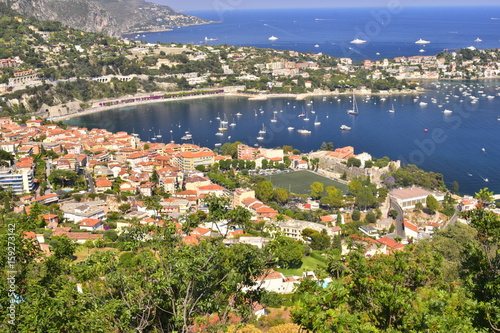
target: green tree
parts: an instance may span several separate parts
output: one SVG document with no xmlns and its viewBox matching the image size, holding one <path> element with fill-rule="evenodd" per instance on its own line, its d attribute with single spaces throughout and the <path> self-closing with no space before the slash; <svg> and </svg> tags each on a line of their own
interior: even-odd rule
<svg viewBox="0 0 500 333">
<path fill-rule="evenodd" d="M 433 214 L 439 209 L 439 203 L 436 198 L 432 195 L 428 195 L 426 199 L 426 206 L 429 211 Z"/>
<path fill-rule="evenodd" d="M 266 180 L 258 183 L 255 189 L 256 197 L 260 200 L 265 203 L 268 203 L 273 199 L 274 195 L 274 189 L 273 185 L 270 181 Z"/>
<path fill-rule="evenodd" d="M 290 194 L 288 190 L 282 188 L 278 188 L 274 190 L 274 198 L 277 203 L 281 205 L 287 203 L 290 197 Z"/>
<path fill-rule="evenodd" d="M 452 189 L 453 193 L 458 194 L 459 190 L 459 183 L 457 181 L 453 181 L 452 185 Z"/>
<path fill-rule="evenodd" d="M 268 243 L 265 249 L 273 257 L 276 264 L 283 268 L 297 268 L 302 265 L 303 249 L 302 242 L 296 241 L 289 237 L 283 236 L 279 236 L 275 238 L 275 239 Z"/>
<path fill-rule="evenodd" d="M 361 212 L 359 210 L 355 209 L 354 211 L 353 209 L 353 212 L 351 216 L 353 221 L 359 221 L 361 217 Z"/>
<path fill-rule="evenodd" d="M 322 197 L 324 190 L 324 184 L 319 182 L 315 182 L 310 185 L 310 194 L 312 199 L 315 200 L 319 199 Z"/>
<path fill-rule="evenodd" d="M 127 203 L 120 205 L 118 208 L 122 214 L 124 214 L 128 212 L 131 208 L 131 205 Z"/>
<path fill-rule="evenodd" d="M 500 267 L 500 219 L 494 212 L 485 210 L 481 207 L 464 213 L 463 217 L 467 219 L 472 227 L 477 230 L 477 243 L 467 242 L 466 257 L 462 265 L 462 270 L 461 274 L 466 286 L 474 295 L 474 297 L 478 302 L 479 311 L 476 316 L 476 322 L 479 327 L 483 327 L 493 331 L 498 331 L 500 328 Z"/>
<path fill-rule="evenodd" d="M 365 218 L 365 222 L 370 223 L 375 223 L 377 219 L 376 218 L 375 213 L 373 211 L 369 211 L 366 215 Z"/>
<path fill-rule="evenodd" d="M 479 192 L 475 193 L 475 198 L 479 200 L 482 204 L 487 206 L 493 202 L 494 202 L 494 197 L 493 199 L 494 192 L 488 190 L 488 188 L 482 188 L 484 189 L 480 189 Z"/>
<path fill-rule="evenodd" d="M 350 157 L 347 161 L 347 166 L 352 167 L 350 166 L 357 167 L 359 168 L 361 165 L 361 161 L 358 159 L 354 157 Z"/>
</svg>

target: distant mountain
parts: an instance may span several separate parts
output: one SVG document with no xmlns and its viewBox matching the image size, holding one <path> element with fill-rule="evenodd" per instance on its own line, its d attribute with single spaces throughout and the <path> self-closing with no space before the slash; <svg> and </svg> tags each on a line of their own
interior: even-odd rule
<svg viewBox="0 0 500 333">
<path fill-rule="evenodd" d="M 176 12 L 170 7 L 140 0 L 0 0 L 0 3 L 4 3 L 24 16 L 32 16 L 41 20 L 59 21 L 64 25 L 82 30 L 102 33 L 110 36 L 117 37 L 128 33 L 132 33 L 167 30 L 177 27 L 210 23 L 211 22 L 196 17 Z"/>
</svg>

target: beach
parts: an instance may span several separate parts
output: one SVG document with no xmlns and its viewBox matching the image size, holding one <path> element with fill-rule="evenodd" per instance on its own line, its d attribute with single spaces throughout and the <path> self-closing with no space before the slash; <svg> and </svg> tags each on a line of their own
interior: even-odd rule
<svg viewBox="0 0 500 333">
<path fill-rule="evenodd" d="M 292 98 L 298 100 L 303 100 L 307 98 L 318 96 L 327 96 L 350 95 L 354 93 L 356 95 L 391 95 L 418 94 L 422 93 L 424 89 L 401 91 L 390 91 L 372 92 L 366 89 L 342 92 L 334 91 L 318 91 L 306 93 L 295 94 L 291 93 L 277 94 L 257 94 L 238 92 L 221 92 L 188 96 L 183 96 L 152 99 L 146 99 L 152 96 L 160 96 L 170 94 L 175 94 L 180 92 L 166 92 L 142 93 L 134 95 L 123 96 L 119 101 L 128 100 L 135 100 L 130 102 L 125 102 L 119 103 L 117 98 L 101 100 L 91 101 L 92 107 L 87 109 L 71 111 L 67 109 L 68 113 L 60 115 L 49 115 L 46 119 L 50 121 L 60 121 L 93 113 L 115 109 L 146 104 L 159 103 L 174 101 L 216 97 L 223 96 L 246 97 L 250 100 L 266 100 L 272 98 Z M 54 109 L 60 110 L 60 106 L 55 106 Z"/>
</svg>

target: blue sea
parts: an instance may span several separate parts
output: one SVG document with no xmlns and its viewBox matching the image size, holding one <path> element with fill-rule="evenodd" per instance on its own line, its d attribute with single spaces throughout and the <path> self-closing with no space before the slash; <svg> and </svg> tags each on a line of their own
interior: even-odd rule
<svg viewBox="0 0 500 333">
<path fill-rule="evenodd" d="M 203 43 L 210 44 L 247 45 L 265 48 L 288 49 L 303 52 L 322 52 L 337 57 L 349 57 L 357 61 L 427 54 L 436 54 L 441 51 L 449 52 L 455 49 L 472 46 L 480 48 L 500 48 L 500 7 L 387 7 L 378 8 L 351 8 L 242 10 L 227 8 L 211 11 L 195 11 L 187 13 L 221 23 L 179 28 L 167 32 L 149 33 L 137 38 L 151 43 L 162 42 L 168 43 L 174 42 L 199 44 Z M 424 46 L 414 43 L 421 38 L 431 42 Z M 356 38 L 367 40 L 365 44 L 350 44 Z M 272 36 L 278 37 L 273 42 L 268 38 Z M 205 37 L 218 41 L 205 41 Z M 483 42 L 474 42 L 479 38 Z"/>
<path fill-rule="evenodd" d="M 500 174 L 497 169 L 500 162 L 500 80 L 484 80 L 476 82 L 422 82 L 427 91 L 420 96 L 400 95 L 383 99 L 379 96 L 357 96 L 359 116 L 347 115 L 346 110 L 352 108 L 352 96 L 309 98 L 303 101 L 287 98 L 254 101 L 238 97 L 221 97 L 160 103 L 129 107 L 92 114 L 68 120 L 68 124 L 119 131 L 136 132 L 144 141 L 182 142 L 181 137 L 188 131 L 193 134 L 193 143 L 213 148 L 219 143 L 239 141 L 252 145 L 271 147 L 290 145 L 304 152 L 317 150 L 323 142 L 333 142 L 335 147 L 353 146 L 356 153 L 367 152 L 378 158 L 385 156 L 418 166 L 426 170 L 444 174 L 447 185 L 457 180 L 462 194 L 473 194 L 485 186 L 500 194 Z M 207 44 L 250 45 L 260 47 L 303 51 L 324 52 L 336 57 L 350 57 L 356 60 L 386 58 L 436 53 L 471 46 L 479 48 L 500 48 L 500 7 L 434 8 L 403 7 L 398 9 L 386 8 L 273 10 L 231 10 L 195 12 L 189 13 L 205 18 L 223 22 L 199 26 L 186 27 L 167 32 L 145 34 L 141 39 L 151 42 L 205 43 L 205 37 L 218 39 Z M 216 136 L 219 119 L 225 117 L 233 124 L 222 136 Z M 355 38 L 367 39 L 367 44 L 357 45 L 348 43 Z M 256 140 L 263 125 L 267 129 L 263 140 Z M 420 38 L 430 41 L 425 47 L 414 43 Z M 298 128 L 312 131 L 309 135 L 298 134 Z M 342 124 L 350 126 L 350 131 L 339 130 Z M 307 113 L 309 121 L 297 116 L 301 113 Z M 279 40 L 269 41 L 269 36 L 276 36 Z M 469 96 L 477 97 L 476 103 Z M 474 42 L 479 37 L 483 42 Z M 394 113 L 388 112 L 393 107 Z"/>
</svg>

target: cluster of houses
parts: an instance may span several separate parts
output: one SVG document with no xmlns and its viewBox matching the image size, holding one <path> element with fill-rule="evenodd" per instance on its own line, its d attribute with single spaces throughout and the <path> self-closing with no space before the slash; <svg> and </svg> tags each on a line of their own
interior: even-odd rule
<svg viewBox="0 0 500 333">
<path fill-rule="evenodd" d="M 123 132 L 114 133 L 101 129 L 91 129 L 72 127 L 62 128 L 33 118 L 20 126 L 9 118 L 0 118 L 0 148 L 15 155 L 15 161 L 0 168 L 0 183 L 4 189 L 9 189 L 20 197 L 21 205 L 13 209 L 17 212 L 29 214 L 34 203 L 48 206 L 58 202 L 62 214 L 46 213 L 39 216 L 45 223 L 45 228 L 50 229 L 57 236 L 65 235 L 80 244 L 90 241 L 104 241 L 105 221 L 108 213 L 118 210 L 119 203 L 108 199 L 123 193 L 129 197 L 130 207 L 124 214 L 123 220 L 117 222 L 116 230 L 118 234 L 129 228 L 134 220 L 144 225 L 162 226 L 166 222 L 157 216 L 167 216 L 174 224 L 179 235 L 185 244 L 198 244 L 202 238 L 225 235 L 224 243 L 229 246 L 239 243 L 251 244 L 261 248 L 271 240 L 263 237 L 249 237 L 242 228 L 228 229 L 223 220 L 220 224 L 206 223 L 188 233 L 182 228 L 186 214 L 202 211 L 209 212 L 204 199 L 208 196 L 230 197 L 232 209 L 241 205 L 251 213 L 251 221 L 271 223 L 284 235 L 296 240 L 303 240 L 303 229 L 312 229 L 333 237 L 340 234 L 344 216 L 340 214 L 321 216 L 321 223 L 293 219 L 283 215 L 256 198 L 255 191 L 247 188 L 239 188 L 231 191 L 213 182 L 198 170 L 198 166 L 210 167 L 216 162 L 232 157 L 219 155 L 210 149 L 191 144 L 161 143 L 157 142 L 149 143 L 142 142 L 137 135 Z M 73 171 L 88 176 L 89 188 L 85 191 L 103 195 L 92 199 L 78 200 L 50 190 L 40 194 L 40 180 L 36 179 L 34 154 L 51 151 L 57 154 L 45 154 L 46 167 L 46 176 L 57 170 Z M 346 254 L 356 246 L 364 247 L 365 255 L 386 254 L 404 249 L 405 245 L 393 237 L 379 237 L 379 230 L 389 230 L 394 222 L 391 218 L 383 218 L 373 226 L 364 226 L 359 230 L 367 236 L 354 236 L 342 242 L 342 253 Z M 291 169 L 307 169 L 310 164 L 299 155 L 285 154 L 282 149 L 256 148 L 241 144 L 237 151 L 238 159 L 255 161 L 256 168 L 261 167 L 264 160 L 282 163 L 287 156 Z M 268 290 L 289 294 L 304 276 L 286 277 L 277 271 L 272 271 L 255 281 Z M 389 196 L 404 209 L 412 209 L 419 202 L 425 204 L 426 195 L 433 194 L 440 201 L 443 197 L 419 188 L 392 190 Z M 352 156 L 364 162 L 372 158 L 366 153 L 355 155 L 351 146 L 318 155 L 323 161 L 333 160 L 340 164 Z M 441 227 L 441 222 L 428 222 L 424 229 L 404 220 L 406 237 L 417 240 Z M 50 256 L 50 249 L 43 235 L 27 232 L 26 237 L 36 239 L 45 253 Z M 170 195 L 163 197 L 158 196 L 160 207 L 150 207 L 144 198 L 153 196 L 157 190 Z M 459 205 L 462 210 L 472 209 L 478 202 L 467 196 Z M 313 210 L 318 208 L 317 202 L 309 202 L 302 207 Z M 308 272 L 305 276 L 315 278 L 314 273 Z"/>
</svg>

